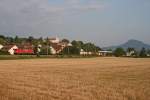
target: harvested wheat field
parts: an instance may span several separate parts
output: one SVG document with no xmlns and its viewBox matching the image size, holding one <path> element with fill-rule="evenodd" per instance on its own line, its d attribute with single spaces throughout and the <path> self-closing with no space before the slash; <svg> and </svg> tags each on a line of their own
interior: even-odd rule
<svg viewBox="0 0 150 100">
<path fill-rule="evenodd" d="M 43 59 L 21 60 L 6 60 L 0 61 L 0 100 L 150 100 L 150 59 L 132 58 L 86 58 L 84 59 Z"/>
</svg>

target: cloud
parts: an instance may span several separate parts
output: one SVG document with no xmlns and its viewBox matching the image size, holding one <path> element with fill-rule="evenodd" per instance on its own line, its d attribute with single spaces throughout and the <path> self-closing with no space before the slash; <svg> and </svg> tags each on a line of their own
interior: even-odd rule
<svg viewBox="0 0 150 100">
<path fill-rule="evenodd" d="M 101 5 L 99 1 L 95 0 L 64 0 L 63 3 L 54 4 L 56 5 L 51 4 L 52 0 L 10 0 L 0 0 L 0 32 L 6 32 L 10 33 L 14 32 L 19 33 L 23 32 L 24 33 L 30 32 L 34 33 L 39 32 L 39 33 L 44 32 L 50 32 L 51 30 L 55 30 L 56 27 L 59 28 L 58 26 L 62 23 L 63 23 L 63 19 L 66 15 L 65 14 L 76 12 L 81 12 L 85 13 L 86 12 L 99 10 L 103 8 L 104 6 L 105 5 Z M 60 0 L 56 1 L 59 2 L 59 1 Z"/>
<path fill-rule="evenodd" d="M 66 4 L 70 5 L 69 6 L 69 9 L 80 11 L 87 11 L 96 10 L 100 10 L 105 6 L 101 4 L 100 1 L 94 0 L 66 0 Z"/>
</svg>

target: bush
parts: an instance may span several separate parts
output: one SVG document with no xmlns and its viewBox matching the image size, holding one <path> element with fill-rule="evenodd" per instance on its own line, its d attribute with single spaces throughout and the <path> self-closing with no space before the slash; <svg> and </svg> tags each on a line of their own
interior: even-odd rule
<svg viewBox="0 0 150 100">
<path fill-rule="evenodd" d="M 70 46 L 72 47 L 65 47 L 61 53 L 61 54 L 66 55 L 79 55 L 80 53 L 80 49 L 74 46 Z"/>
<path fill-rule="evenodd" d="M 117 57 L 120 57 L 125 55 L 126 54 L 123 48 L 118 48 L 114 51 L 114 55 Z"/>
<path fill-rule="evenodd" d="M 51 53 L 51 49 L 50 48 L 46 49 L 48 48 L 41 48 L 40 56 L 41 55 L 48 55 L 46 54 L 50 55 Z"/>
<path fill-rule="evenodd" d="M 145 48 L 142 48 L 142 49 L 139 55 L 141 57 L 147 57 L 147 54 Z"/>
<path fill-rule="evenodd" d="M 0 49 L 0 55 L 9 55 L 9 52 L 5 51 L 1 51 Z"/>
</svg>

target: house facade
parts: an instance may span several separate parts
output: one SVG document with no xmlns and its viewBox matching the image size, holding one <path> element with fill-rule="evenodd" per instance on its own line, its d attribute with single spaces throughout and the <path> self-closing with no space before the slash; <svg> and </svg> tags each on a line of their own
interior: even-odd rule
<svg viewBox="0 0 150 100">
<path fill-rule="evenodd" d="M 3 47 L 4 46 L 0 44 L 0 51 Z"/>
<path fill-rule="evenodd" d="M 126 53 L 127 58 L 128 57 L 132 56 L 136 53 L 134 52 L 136 51 L 132 50 Z"/>
<path fill-rule="evenodd" d="M 112 55 L 113 52 L 112 51 L 108 51 L 104 50 L 106 51 L 99 51 L 98 54 L 100 56 L 105 56 Z"/>
<path fill-rule="evenodd" d="M 52 43 L 50 47 L 51 51 L 51 54 L 59 54 L 66 46 L 63 45 L 58 43 Z"/>
<path fill-rule="evenodd" d="M 7 52 L 11 55 L 14 55 L 15 54 L 15 50 L 19 48 L 18 47 L 17 45 L 6 45 L 0 50 Z"/>
<path fill-rule="evenodd" d="M 2 47 L 1 51 L 6 52 L 7 52 L 11 55 L 20 54 L 34 54 L 34 49 L 32 45 L 26 45 L 28 44 L 21 45 L 9 44 L 11 45 L 6 45 Z"/>
<path fill-rule="evenodd" d="M 51 53 L 51 54 L 56 55 L 54 54 L 59 54 L 64 48 L 68 46 L 68 43 L 67 43 L 60 41 L 60 39 L 56 37 L 57 38 L 49 38 L 50 45 Z"/>
<path fill-rule="evenodd" d="M 82 49 L 80 51 L 80 55 L 91 55 L 95 53 L 89 52 L 87 52 Z"/>
<path fill-rule="evenodd" d="M 30 44 L 21 44 L 23 45 L 18 45 L 18 49 L 15 49 L 15 54 L 34 54 L 34 46 Z"/>
</svg>

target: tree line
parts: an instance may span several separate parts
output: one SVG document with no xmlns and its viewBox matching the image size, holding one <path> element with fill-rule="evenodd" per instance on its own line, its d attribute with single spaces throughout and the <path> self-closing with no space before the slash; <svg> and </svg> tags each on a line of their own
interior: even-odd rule
<svg viewBox="0 0 150 100">
<path fill-rule="evenodd" d="M 146 56 L 150 55 L 150 49 L 146 50 L 145 48 L 142 48 L 141 51 L 137 51 L 133 48 L 127 48 L 126 52 L 123 48 L 119 47 L 120 48 L 116 48 L 113 53 L 116 57 L 126 56 L 128 54 L 126 53 L 131 53 L 130 56 L 133 57 L 148 57 Z"/>
<path fill-rule="evenodd" d="M 47 54 L 51 54 L 50 49 L 51 44 L 50 43 L 48 37 L 46 38 L 41 37 L 39 38 L 35 38 L 32 36 L 30 36 L 26 38 L 22 38 L 18 36 L 12 37 L 6 37 L 2 35 L 0 35 L 0 44 L 5 45 L 15 43 L 13 44 L 18 44 L 29 43 L 33 45 L 34 45 L 35 52 L 37 52 L 37 48 L 39 44 L 43 46 L 43 48 L 41 48 L 41 50 L 40 54 L 46 55 Z M 70 41 L 67 39 L 62 39 L 61 42 L 63 42 L 72 44 L 72 46 L 68 46 L 63 49 L 60 53 L 61 54 L 68 55 L 72 54 L 73 55 L 78 55 L 80 54 L 80 50 L 82 49 L 86 52 L 95 52 L 95 53 L 99 51 L 100 49 L 101 51 L 101 48 L 90 42 L 86 43 L 85 43 L 82 41 L 75 41 L 77 40 Z M 68 52 L 69 49 L 69 54 Z"/>
<path fill-rule="evenodd" d="M 47 48 L 41 48 L 41 50 L 40 54 L 44 55 L 51 54 L 50 48 L 48 48 L 52 45 L 49 43 L 48 36 L 47 38 L 39 37 L 41 38 L 36 38 L 32 36 L 31 36 L 24 38 L 17 36 L 13 37 L 3 36 L 5 35 L 0 35 L 0 44 L 5 45 L 15 43 L 13 44 L 18 44 L 29 43 L 33 45 L 34 45 L 35 48 L 34 49 L 36 53 L 37 47 L 39 44 Z M 79 55 L 81 50 L 81 49 L 85 51 L 86 52 L 92 52 L 96 54 L 98 51 L 103 50 L 98 46 L 97 46 L 94 44 L 90 42 L 86 43 L 85 43 L 82 41 L 78 41 L 76 40 L 70 41 L 67 39 L 63 39 L 60 41 L 67 43 L 71 43 L 72 45 L 73 46 L 68 46 L 63 49 L 60 53 L 60 54 L 67 55 Z M 142 48 L 141 51 L 137 51 L 133 48 L 128 48 L 127 50 L 123 50 L 125 49 L 118 47 L 120 48 L 116 48 L 113 52 L 112 50 L 113 54 L 111 54 L 117 57 L 126 56 L 126 54 L 129 52 L 131 52 L 133 53 L 129 56 L 136 57 L 147 57 L 147 55 L 150 55 L 150 49 L 146 50 L 145 48 Z M 109 50 L 107 51 L 112 51 L 110 50 Z M 133 52 L 131 51 L 135 51 Z"/>
</svg>

